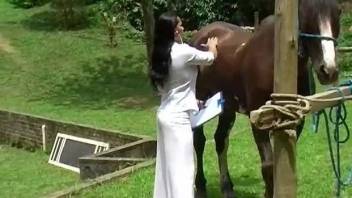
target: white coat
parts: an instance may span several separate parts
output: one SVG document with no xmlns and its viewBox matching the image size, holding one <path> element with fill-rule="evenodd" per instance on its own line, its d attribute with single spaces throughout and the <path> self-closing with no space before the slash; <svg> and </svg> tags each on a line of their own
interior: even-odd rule
<svg viewBox="0 0 352 198">
<path fill-rule="evenodd" d="M 157 139 L 157 150 L 154 191 L 154 198 L 194 198 L 194 177 L 195 167 L 194 163 L 193 136 L 190 121 L 190 112 L 199 110 L 195 94 L 195 88 L 198 69 L 196 65 L 212 65 L 214 58 L 214 53 L 201 51 L 186 44 L 182 44 L 174 43 L 171 50 L 171 56 L 172 62 L 169 71 L 169 75 L 162 89 L 159 90 L 161 95 L 161 103 L 157 113 L 157 126 L 158 130 Z"/>
</svg>

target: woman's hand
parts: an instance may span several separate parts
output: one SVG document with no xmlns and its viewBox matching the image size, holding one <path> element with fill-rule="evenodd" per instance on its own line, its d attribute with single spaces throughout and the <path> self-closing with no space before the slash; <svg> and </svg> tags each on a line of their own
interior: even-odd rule
<svg viewBox="0 0 352 198">
<path fill-rule="evenodd" d="M 217 50 L 218 38 L 216 37 L 210 37 L 212 38 L 208 38 L 206 46 L 207 44 L 209 51 L 211 51 L 214 55 L 215 59 L 217 56 Z"/>
</svg>

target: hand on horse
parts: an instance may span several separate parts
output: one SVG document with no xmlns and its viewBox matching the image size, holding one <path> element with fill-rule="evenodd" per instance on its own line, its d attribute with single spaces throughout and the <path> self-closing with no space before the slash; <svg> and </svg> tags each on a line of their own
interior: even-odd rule
<svg viewBox="0 0 352 198">
<path fill-rule="evenodd" d="M 212 37 L 208 38 L 208 39 L 206 44 L 202 44 L 202 47 L 206 47 L 209 49 L 207 50 L 213 53 L 215 58 L 217 57 L 217 50 L 218 38 L 216 37 Z"/>
</svg>

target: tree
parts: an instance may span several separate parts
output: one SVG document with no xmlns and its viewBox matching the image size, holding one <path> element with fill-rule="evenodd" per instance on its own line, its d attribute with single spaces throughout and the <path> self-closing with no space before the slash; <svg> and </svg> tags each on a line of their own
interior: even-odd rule
<svg viewBox="0 0 352 198">
<path fill-rule="evenodd" d="M 141 0 L 141 5 L 142 9 L 144 26 L 144 30 L 146 41 L 146 45 L 148 58 L 148 62 L 150 63 L 152 50 L 153 46 L 154 30 L 154 19 L 153 4 L 153 0 Z"/>
<path fill-rule="evenodd" d="M 175 11 L 177 7 L 175 6 L 178 4 L 178 0 L 167 0 L 167 7 L 170 11 L 171 10 Z"/>
<path fill-rule="evenodd" d="M 58 22 L 62 25 L 64 29 L 69 30 L 67 29 L 72 29 L 77 27 L 86 25 L 87 21 L 87 19 L 85 13 L 85 1 L 83 0 L 52 0 L 51 5 L 56 11 L 57 17 Z"/>
</svg>

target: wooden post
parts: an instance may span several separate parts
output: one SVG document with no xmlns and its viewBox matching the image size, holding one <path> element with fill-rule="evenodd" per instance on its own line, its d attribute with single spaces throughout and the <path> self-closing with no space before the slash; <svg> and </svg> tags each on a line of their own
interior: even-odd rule
<svg viewBox="0 0 352 198">
<path fill-rule="evenodd" d="M 297 53 L 298 17 L 298 0 L 276 0 L 275 7 L 276 22 L 275 25 L 275 46 L 274 93 L 290 93 L 294 94 L 297 93 Z M 296 189 L 297 181 L 295 171 L 296 173 L 296 139 L 291 137 L 281 129 L 280 131 L 274 131 L 273 136 L 274 162 L 274 198 L 292 198 L 296 197 Z"/>
<path fill-rule="evenodd" d="M 256 30 L 259 26 L 259 22 L 260 24 L 259 19 L 259 11 L 255 11 L 257 12 L 254 12 L 254 31 L 256 31 Z"/>
</svg>

